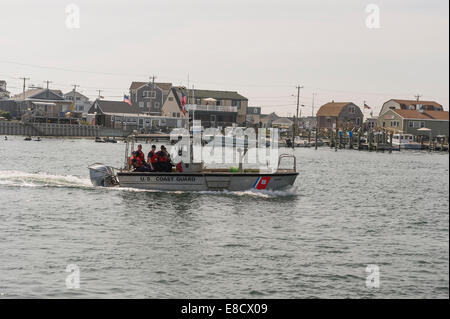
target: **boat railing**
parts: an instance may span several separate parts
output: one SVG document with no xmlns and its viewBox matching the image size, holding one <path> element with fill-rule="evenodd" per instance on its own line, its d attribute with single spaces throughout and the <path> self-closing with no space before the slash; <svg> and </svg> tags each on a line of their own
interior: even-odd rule
<svg viewBox="0 0 450 319">
<path fill-rule="evenodd" d="M 289 171 L 296 172 L 296 157 L 294 155 L 290 154 L 281 154 L 279 157 L 278 161 L 277 172 L 284 171 Z M 293 168 L 291 169 L 280 169 L 280 165 L 282 160 L 287 158 L 292 158 L 293 160 Z"/>
</svg>

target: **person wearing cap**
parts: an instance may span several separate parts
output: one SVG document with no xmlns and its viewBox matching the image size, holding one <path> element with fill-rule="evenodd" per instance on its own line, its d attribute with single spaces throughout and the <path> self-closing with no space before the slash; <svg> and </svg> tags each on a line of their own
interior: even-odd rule
<svg viewBox="0 0 450 319">
<path fill-rule="evenodd" d="M 158 156 L 156 150 L 156 145 L 152 145 L 151 150 L 148 154 L 147 158 L 147 162 L 149 166 L 150 166 L 152 171 L 157 171 L 158 169 Z"/>
</svg>

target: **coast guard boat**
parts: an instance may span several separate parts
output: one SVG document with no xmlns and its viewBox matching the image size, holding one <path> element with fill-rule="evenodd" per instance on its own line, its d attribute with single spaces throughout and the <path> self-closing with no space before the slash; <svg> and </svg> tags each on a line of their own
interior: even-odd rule
<svg viewBox="0 0 450 319">
<path fill-rule="evenodd" d="M 241 191 L 253 189 L 262 190 L 280 190 L 291 187 L 299 174 L 296 170 L 296 159 L 294 155 L 287 154 L 283 154 L 279 156 L 276 170 L 266 169 L 243 169 L 241 162 L 238 168 L 220 169 L 222 168 L 205 168 L 204 163 L 193 163 L 191 158 L 191 163 L 185 163 L 181 162 L 182 168 L 182 172 L 175 171 L 169 172 L 136 172 L 129 166 L 128 155 L 128 151 L 129 147 L 127 142 L 125 153 L 125 167 L 119 169 L 100 163 L 96 163 L 89 166 L 91 183 L 95 186 L 112 187 L 116 186 L 150 190 L 167 191 Z M 289 158 L 293 160 L 292 168 L 284 169 L 280 168 L 281 161 Z"/>
</svg>

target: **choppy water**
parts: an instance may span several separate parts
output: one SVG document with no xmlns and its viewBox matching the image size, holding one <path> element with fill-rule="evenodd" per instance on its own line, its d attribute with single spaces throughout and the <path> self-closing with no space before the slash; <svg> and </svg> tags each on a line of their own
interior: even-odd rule
<svg viewBox="0 0 450 319">
<path fill-rule="evenodd" d="M 96 161 L 121 166 L 124 144 L 99 144 L 89 140 L 67 140 L 45 139 L 40 142 L 25 142 L 22 137 L 10 137 L 8 141 L 0 140 L 0 298 L 29 297 L 61 298 L 84 297 L 194 298 L 201 297 L 271 298 L 340 297 L 363 298 L 449 298 L 449 155 L 408 152 L 389 154 L 348 151 L 297 149 L 299 177 L 293 190 L 287 192 L 187 193 L 146 192 L 129 189 L 108 189 L 91 187 L 86 166 Z M 80 270 L 80 289 L 66 289 L 67 264 L 76 264 Z M 380 285 L 378 289 L 366 287 L 366 267 L 370 263 L 380 267 Z"/>
</svg>

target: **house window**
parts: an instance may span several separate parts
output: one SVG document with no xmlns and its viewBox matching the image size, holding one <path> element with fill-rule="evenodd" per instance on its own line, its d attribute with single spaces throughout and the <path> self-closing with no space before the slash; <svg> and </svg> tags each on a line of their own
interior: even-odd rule
<svg viewBox="0 0 450 319">
<path fill-rule="evenodd" d="M 421 121 L 423 122 L 420 122 L 420 127 L 423 128 L 425 127 L 425 122 Z"/>
<path fill-rule="evenodd" d="M 145 98 L 149 98 L 150 96 L 150 91 L 143 91 L 143 97 Z"/>
<path fill-rule="evenodd" d="M 412 128 L 414 127 L 414 122 L 412 121 L 409 122 L 409 127 Z"/>
<path fill-rule="evenodd" d="M 241 101 L 239 100 L 232 100 L 232 106 L 240 108 L 241 105 Z M 256 109 L 255 110 L 256 112 Z"/>
<path fill-rule="evenodd" d="M 139 108 L 143 109 L 144 107 L 144 102 L 140 101 L 142 102 L 139 102 Z"/>
<path fill-rule="evenodd" d="M 155 102 L 154 105 L 155 108 L 159 108 L 160 107 L 160 103 L 159 102 Z"/>
<path fill-rule="evenodd" d="M 358 118 L 360 117 L 356 118 L 356 125 L 360 125 L 360 118 Z"/>
<path fill-rule="evenodd" d="M 221 106 L 222 105 L 222 101 L 221 100 L 217 100 L 216 103 L 217 106 Z"/>
<path fill-rule="evenodd" d="M 351 114 L 355 114 L 355 107 L 351 106 L 350 108 L 350 112 Z"/>
<path fill-rule="evenodd" d="M 152 90 L 151 92 L 151 96 L 152 98 L 156 98 L 156 91 Z"/>
<path fill-rule="evenodd" d="M 147 104 L 147 108 L 150 109 L 151 107 L 151 103 L 149 102 L 145 103 Z"/>
<path fill-rule="evenodd" d="M 201 99 L 199 98 L 197 98 L 195 103 L 198 105 L 201 105 Z"/>
<path fill-rule="evenodd" d="M 169 102 L 170 101 L 173 101 L 173 97 L 168 97 Z"/>
<path fill-rule="evenodd" d="M 399 127 L 399 121 L 391 121 L 391 127 Z"/>
<path fill-rule="evenodd" d="M 176 117 L 176 113 L 174 111 L 172 114 L 173 117 Z"/>
</svg>

